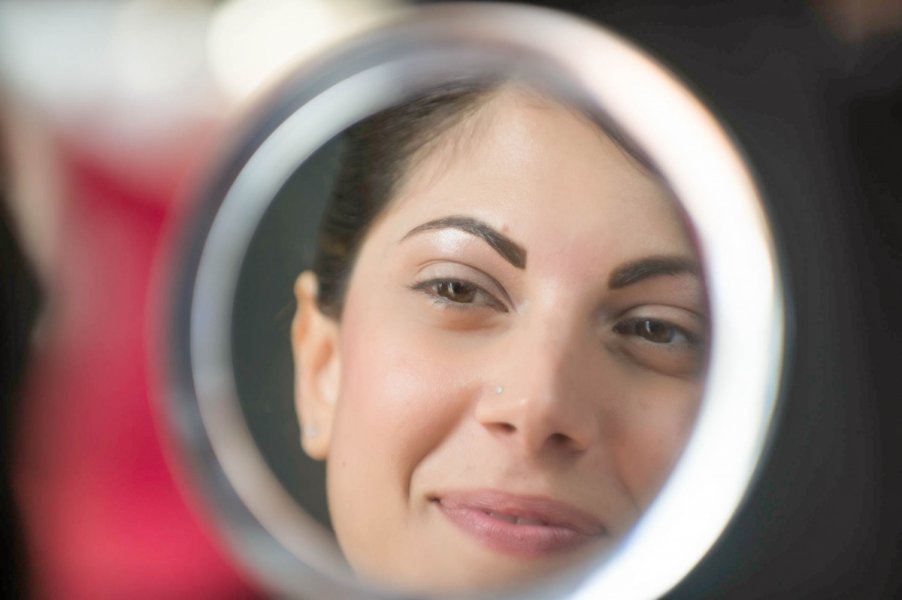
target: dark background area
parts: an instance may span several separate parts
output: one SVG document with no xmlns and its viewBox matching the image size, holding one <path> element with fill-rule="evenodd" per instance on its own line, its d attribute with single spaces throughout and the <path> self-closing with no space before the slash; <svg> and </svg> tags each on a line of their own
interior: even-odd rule
<svg viewBox="0 0 902 600">
<path fill-rule="evenodd" d="M 310 515 L 326 526 L 331 527 L 326 503 L 325 464 L 309 458 L 301 449 L 299 425 L 294 407 L 293 372 L 290 331 L 296 307 L 293 289 L 295 280 L 301 272 L 312 265 L 317 232 L 326 200 L 330 195 L 341 161 L 342 142 L 340 137 L 319 149 L 297 170 L 276 195 L 253 236 L 239 274 L 233 319 L 233 366 L 239 399 L 252 435 L 267 464 L 287 490 Z"/>
<path fill-rule="evenodd" d="M 538 2 L 588 16 L 636 40 L 676 72 L 718 113 L 743 147 L 762 183 L 787 272 L 794 343 L 788 355 L 783 411 L 772 448 L 746 503 L 716 546 L 689 577 L 670 594 L 670 598 L 893 598 L 902 593 L 902 390 L 898 382 L 902 365 L 902 39 L 897 33 L 854 44 L 839 42 L 805 3 L 772 0 L 680 3 L 637 0 L 626 2 Z M 15 237 L 0 205 L 0 465 L 6 473 L 28 334 L 39 304 L 38 289 L 17 248 Z M 20 593 L 25 564 L 8 484 L 0 492 L 0 538 L 7 555 L 0 570 L 0 596 Z M 296 436 L 296 424 L 286 424 L 285 439 Z"/>
<path fill-rule="evenodd" d="M 0 474 L 4 475 L 0 489 L 0 548 L 4 553 L 0 569 L 0 597 L 13 598 L 23 596 L 26 564 L 23 539 L 10 486 L 6 476 L 10 471 L 13 459 L 13 433 L 19 406 L 16 398 L 23 379 L 30 334 L 36 318 L 40 300 L 38 285 L 34 275 L 21 251 L 0 188 Z"/>
<path fill-rule="evenodd" d="M 545 2 L 601 21 L 640 43 L 685 79 L 725 122 L 747 155 L 763 187 L 787 274 L 794 343 L 788 355 L 782 413 L 770 453 L 743 508 L 701 565 L 668 596 L 672 598 L 895 598 L 902 593 L 902 389 L 897 381 L 902 363 L 902 59 L 902 35 L 888 34 L 857 43 L 838 41 L 806 3 L 794 2 L 644 2 Z"/>
</svg>

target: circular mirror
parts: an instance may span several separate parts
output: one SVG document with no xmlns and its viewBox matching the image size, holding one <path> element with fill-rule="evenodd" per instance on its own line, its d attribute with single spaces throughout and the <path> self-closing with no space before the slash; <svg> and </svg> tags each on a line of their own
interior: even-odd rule
<svg viewBox="0 0 902 600">
<path fill-rule="evenodd" d="M 174 281 L 169 361 L 172 425 L 210 505 L 237 553 L 279 594 L 301 597 L 354 597 L 484 593 L 542 597 L 657 597 L 679 582 L 712 546 L 741 502 L 763 453 L 774 412 L 784 344 L 782 295 L 778 266 L 759 194 L 737 150 L 712 115 L 678 80 L 632 44 L 597 26 L 553 11 L 509 5 L 455 5 L 410 11 L 303 66 L 259 104 L 197 203 Z"/>
</svg>

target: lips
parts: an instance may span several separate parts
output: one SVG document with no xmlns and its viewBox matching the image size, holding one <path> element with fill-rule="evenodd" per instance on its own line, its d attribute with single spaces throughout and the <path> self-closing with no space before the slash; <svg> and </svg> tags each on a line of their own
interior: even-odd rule
<svg viewBox="0 0 902 600">
<path fill-rule="evenodd" d="M 490 549 L 510 555 L 527 558 L 535 558 L 558 554 L 575 549 L 607 535 L 606 527 L 597 519 L 574 506 L 545 497 L 516 495 L 493 490 L 447 492 L 433 496 L 431 500 L 441 513 L 460 530 Z"/>
</svg>

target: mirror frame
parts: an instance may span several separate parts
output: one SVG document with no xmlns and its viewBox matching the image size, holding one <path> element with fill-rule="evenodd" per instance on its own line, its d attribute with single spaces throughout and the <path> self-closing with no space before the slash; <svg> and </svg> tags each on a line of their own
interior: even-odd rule
<svg viewBox="0 0 902 600">
<path fill-rule="evenodd" d="M 613 551 L 585 566 L 528 590 L 531 596 L 645 598 L 662 596 L 688 574 L 715 543 L 744 499 L 767 447 L 778 402 L 786 338 L 783 288 L 778 259 L 760 194 L 740 152 L 714 116 L 676 77 L 630 42 L 596 24 L 552 10 L 513 5 L 473 3 L 411 9 L 303 65 L 257 104 L 235 136 L 236 143 L 214 168 L 187 228 L 171 290 L 166 353 L 168 393 L 164 410 L 177 445 L 230 544 L 242 561 L 279 595 L 365 599 L 386 594 L 355 583 L 332 536 L 298 506 L 267 467 L 243 419 L 231 365 L 233 303 L 243 257 L 266 208 L 300 163 L 349 125 L 448 75 L 448 68 L 514 68 L 528 76 L 554 76 L 556 86 L 572 86 L 652 160 L 681 203 L 697 239 L 706 276 L 712 317 L 712 346 L 704 397 L 690 441 L 664 487 L 628 536 Z"/>
</svg>

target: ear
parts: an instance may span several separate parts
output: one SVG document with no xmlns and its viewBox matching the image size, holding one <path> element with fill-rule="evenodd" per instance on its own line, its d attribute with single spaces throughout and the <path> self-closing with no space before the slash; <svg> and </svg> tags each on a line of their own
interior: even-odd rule
<svg viewBox="0 0 902 600">
<path fill-rule="evenodd" d="M 318 283 L 315 273 L 306 270 L 295 281 L 297 308 L 292 324 L 292 344 L 295 370 L 295 404 L 301 429 L 301 443 L 305 452 L 313 459 L 322 460 L 328 456 L 336 403 L 338 398 L 340 375 L 340 356 L 338 350 L 338 322 L 322 313 L 316 303 Z"/>
</svg>

